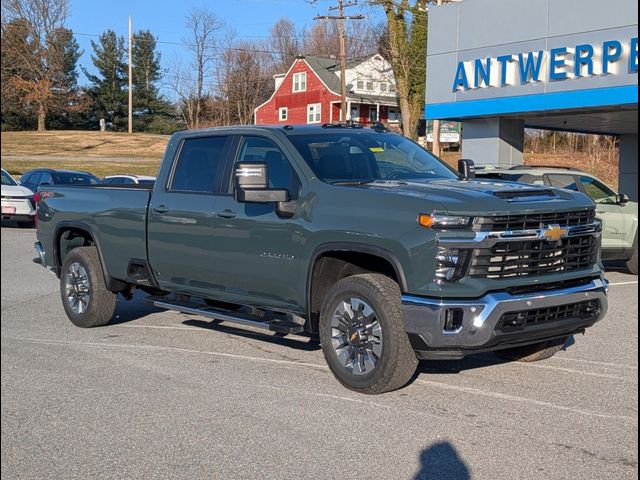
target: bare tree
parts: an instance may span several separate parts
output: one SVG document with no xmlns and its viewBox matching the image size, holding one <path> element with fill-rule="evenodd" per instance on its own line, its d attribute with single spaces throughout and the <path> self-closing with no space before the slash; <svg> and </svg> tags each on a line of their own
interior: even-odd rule
<svg viewBox="0 0 640 480">
<path fill-rule="evenodd" d="M 218 19 L 215 14 L 206 8 L 198 8 L 190 11 L 187 17 L 186 27 L 189 32 L 189 37 L 183 40 L 192 55 L 192 69 L 195 74 L 195 87 L 193 93 L 193 97 L 188 100 L 194 104 L 189 110 L 189 117 L 187 121 L 189 128 L 199 128 L 203 106 L 203 102 L 205 90 L 205 79 L 210 72 L 213 65 L 213 55 L 216 42 L 216 35 L 223 27 L 223 22 Z"/>
<path fill-rule="evenodd" d="M 274 51 L 274 71 L 277 72 L 285 70 L 289 68 L 297 56 L 302 53 L 302 48 L 301 35 L 296 31 L 295 24 L 289 19 L 282 17 L 271 27 L 270 32 L 271 37 L 267 45 L 268 49 Z"/>
<path fill-rule="evenodd" d="M 417 125 L 424 107 L 426 74 L 427 20 L 427 8 L 428 0 L 372 0 L 371 3 L 383 7 L 387 20 L 388 39 L 382 44 L 387 46 L 388 50 L 384 55 L 392 65 L 402 115 L 403 135 L 416 139 L 417 133 Z"/>
<path fill-rule="evenodd" d="M 79 49 L 70 31 L 64 28 L 69 9 L 69 0 L 7 0 L 2 2 L 3 21 L 2 26 L 2 63 L 3 79 L 8 81 L 7 86 L 3 80 L 3 91 L 9 88 L 13 90 L 13 95 L 18 96 L 24 104 L 34 107 L 37 115 L 37 131 L 45 131 L 47 114 L 54 109 L 71 109 L 79 104 L 72 98 L 77 92 L 70 92 L 70 87 L 75 85 L 76 78 L 75 63 L 80 54 Z"/>
</svg>

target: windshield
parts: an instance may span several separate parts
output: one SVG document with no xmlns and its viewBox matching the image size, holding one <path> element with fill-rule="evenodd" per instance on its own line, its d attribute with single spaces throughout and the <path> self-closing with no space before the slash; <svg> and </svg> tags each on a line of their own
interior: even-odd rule
<svg viewBox="0 0 640 480">
<path fill-rule="evenodd" d="M 396 180 L 457 179 L 458 175 L 452 169 L 428 152 L 412 142 L 397 134 L 360 130 L 355 131 L 292 135 L 288 137 L 319 179 L 331 184 L 350 183 L 363 183 L 379 180 Z"/>
<path fill-rule="evenodd" d="M 2 170 L 1 172 L 2 178 L 2 183 L 0 184 L 7 186 L 15 186 L 18 184 L 12 178 L 6 171 Z"/>
<path fill-rule="evenodd" d="M 93 175 L 81 173 L 67 172 L 56 172 L 52 174 L 54 184 L 61 185 L 93 185 L 101 183 L 99 179 Z"/>
</svg>

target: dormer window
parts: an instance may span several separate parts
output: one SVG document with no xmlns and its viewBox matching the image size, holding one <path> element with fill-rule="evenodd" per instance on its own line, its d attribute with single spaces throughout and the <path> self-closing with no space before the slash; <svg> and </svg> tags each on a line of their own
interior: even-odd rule
<svg viewBox="0 0 640 480">
<path fill-rule="evenodd" d="M 301 72 L 293 74 L 293 87 L 292 92 L 302 92 L 306 91 L 307 79 L 307 72 Z"/>
</svg>

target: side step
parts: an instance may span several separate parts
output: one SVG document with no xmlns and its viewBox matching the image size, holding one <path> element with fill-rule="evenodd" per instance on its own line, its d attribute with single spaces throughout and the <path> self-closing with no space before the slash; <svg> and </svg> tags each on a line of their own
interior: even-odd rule
<svg viewBox="0 0 640 480">
<path fill-rule="evenodd" d="M 291 315 L 279 314 L 268 315 L 261 319 L 261 318 L 245 313 L 218 310 L 212 307 L 181 303 L 171 303 L 161 300 L 152 300 L 154 306 L 164 309 L 202 316 L 222 321 L 226 321 L 280 333 L 289 334 L 298 334 L 304 331 L 303 325 L 292 321 L 295 317 Z"/>
</svg>

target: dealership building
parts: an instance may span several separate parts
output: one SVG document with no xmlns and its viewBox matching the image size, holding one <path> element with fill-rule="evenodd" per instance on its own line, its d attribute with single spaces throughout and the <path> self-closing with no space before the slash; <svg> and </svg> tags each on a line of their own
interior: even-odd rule
<svg viewBox="0 0 640 480">
<path fill-rule="evenodd" d="M 455 120 L 463 122 L 462 155 L 481 165 L 509 166 L 522 164 L 525 127 L 620 136 L 620 191 L 627 194 L 634 200 L 638 200 L 638 6 L 635 0 L 480 0 L 464 0 L 430 8 L 427 66 L 427 87 L 425 114 L 427 119 Z"/>
</svg>

